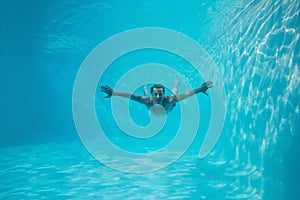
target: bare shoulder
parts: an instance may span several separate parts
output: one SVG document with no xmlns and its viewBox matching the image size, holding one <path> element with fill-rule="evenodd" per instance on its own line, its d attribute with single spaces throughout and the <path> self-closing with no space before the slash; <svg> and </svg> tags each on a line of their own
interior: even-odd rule
<svg viewBox="0 0 300 200">
<path fill-rule="evenodd" d="M 149 104 L 150 104 L 150 98 L 148 97 L 140 96 L 136 95 L 132 95 L 131 98 L 133 100 L 146 105 Z"/>
<path fill-rule="evenodd" d="M 173 109 L 176 105 L 176 104 L 178 101 L 175 95 L 167 97 L 166 96 L 164 103 L 164 107 L 168 114 L 171 110 L 173 110 Z"/>
<path fill-rule="evenodd" d="M 141 100 L 146 104 L 150 104 L 151 102 L 151 98 L 149 97 L 142 97 Z"/>
<path fill-rule="evenodd" d="M 165 98 L 167 103 L 174 103 L 178 102 L 178 100 L 176 96 L 174 95 L 170 96 L 169 96 Z"/>
</svg>

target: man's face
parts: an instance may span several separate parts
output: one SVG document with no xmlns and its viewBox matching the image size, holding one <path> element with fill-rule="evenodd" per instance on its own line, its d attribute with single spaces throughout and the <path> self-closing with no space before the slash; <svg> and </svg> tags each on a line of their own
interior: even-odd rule
<svg viewBox="0 0 300 200">
<path fill-rule="evenodd" d="M 154 103 L 159 103 L 157 104 L 161 103 L 164 97 L 163 89 L 161 88 L 154 88 L 152 92 L 152 95 L 154 99 Z"/>
</svg>

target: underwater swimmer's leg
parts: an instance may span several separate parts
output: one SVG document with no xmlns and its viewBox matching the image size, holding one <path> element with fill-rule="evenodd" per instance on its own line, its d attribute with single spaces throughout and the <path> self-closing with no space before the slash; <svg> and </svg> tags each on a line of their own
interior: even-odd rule
<svg viewBox="0 0 300 200">
<path fill-rule="evenodd" d="M 150 97 L 149 96 L 147 89 L 147 85 L 144 85 L 143 89 L 144 93 L 145 98 L 146 97 Z"/>
<path fill-rule="evenodd" d="M 172 90 L 173 95 L 176 95 L 178 91 L 179 81 L 178 80 L 174 80 L 174 86 Z"/>
</svg>

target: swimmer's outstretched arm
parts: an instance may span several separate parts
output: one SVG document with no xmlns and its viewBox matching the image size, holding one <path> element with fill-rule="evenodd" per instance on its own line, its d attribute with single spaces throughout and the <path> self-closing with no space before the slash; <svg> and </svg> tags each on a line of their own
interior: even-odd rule
<svg viewBox="0 0 300 200">
<path fill-rule="evenodd" d="M 193 95 L 201 92 L 205 94 L 206 95 L 208 95 L 206 91 L 210 88 L 213 87 L 213 82 L 209 81 L 208 81 L 204 83 L 199 87 L 199 88 L 185 92 L 186 93 L 179 94 L 175 96 L 177 101 L 180 101 L 185 99 Z"/>
<path fill-rule="evenodd" d="M 137 95 L 125 92 L 116 91 L 109 87 L 110 86 L 105 85 L 103 86 L 101 86 L 101 91 L 107 94 L 108 95 L 104 97 L 106 98 L 110 98 L 112 96 L 118 96 L 131 99 L 140 103 L 144 104 L 148 103 L 146 101 L 147 98 L 142 96 Z"/>
</svg>

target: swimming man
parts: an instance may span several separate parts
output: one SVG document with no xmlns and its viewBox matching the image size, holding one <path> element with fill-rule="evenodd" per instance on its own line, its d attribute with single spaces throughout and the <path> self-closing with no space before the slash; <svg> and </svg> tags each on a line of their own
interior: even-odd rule
<svg viewBox="0 0 300 200">
<path fill-rule="evenodd" d="M 205 94 L 205 95 L 209 95 L 205 92 L 210 88 L 213 87 L 213 82 L 209 81 L 206 82 L 202 84 L 199 88 L 192 90 L 186 92 L 181 94 L 177 94 L 178 87 L 179 83 L 176 79 L 175 81 L 175 85 L 172 91 L 172 96 L 165 96 L 165 90 L 164 86 L 160 84 L 156 84 L 154 85 L 150 88 L 150 92 L 152 96 L 151 99 L 148 95 L 147 88 L 147 86 L 144 86 L 144 96 L 141 96 L 124 92 L 116 91 L 111 88 L 107 85 L 101 86 L 101 91 L 107 94 L 108 95 L 104 97 L 106 98 L 110 98 L 112 96 L 119 96 L 131 99 L 139 103 L 146 105 L 148 109 L 150 109 L 153 114 L 160 115 L 163 113 L 168 113 L 175 107 L 176 103 L 185 99 L 193 95 L 201 92 Z"/>
</svg>

